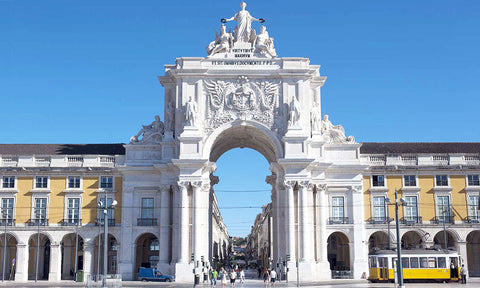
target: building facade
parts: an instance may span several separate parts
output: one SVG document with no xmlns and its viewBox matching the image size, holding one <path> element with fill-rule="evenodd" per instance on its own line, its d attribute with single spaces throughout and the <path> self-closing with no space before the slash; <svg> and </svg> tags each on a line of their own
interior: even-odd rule
<svg viewBox="0 0 480 288">
<path fill-rule="evenodd" d="M 227 33 L 225 24 L 220 25 L 220 32 L 207 48 L 208 57 L 178 57 L 174 65 L 165 65 L 165 74 L 158 79 L 165 90 L 164 121 L 157 116 L 151 124 L 144 125 L 126 144 L 80 145 L 0 145 L 0 158 L 2 216 L 7 243 L 5 274 L 16 281 L 43 279 L 53 281 L 73 278 L 74 271 L 83 270 L 89 277 L 103 272 L 102 226 L 108 222 L 108 274 L 120 274 L 124 280 L 136 279 L 138 267 L 156 267 L 165 273 L 174 275 L 179 282 L 192 282 L 192 272 L 199 274 L 228 253 L 228 234 L 216 204 L 214 185 L 219 182 L 215 174 L 217 159 L 229 149 L 248 147 L 260 152 L 269 162 L 271 174 L 266 180 L 272 187 L 272 202 L 269 207 L 268 236 L 259 234 L 264 250 L 266 241 L 271 265 L 282 263 L 289 280 L 312 281 L 330 279 L 335 271 L 347 271 L 346 276 L 360 280 L 368 272 L 368 251 L 393 243 L 395 236 L 388 231 L 392 209 L 387 203 L 396 188 L 407 203 L 402 212 L 401 237 L 406 248 L 446 243 L 447 248 L 458 249 L 467 261 L 471 276 L 476 275 L 480 226 L 474 204 L 478 201 L 478 188 L 480 143 L 358 143 L 339 125 L 334 125 L 321 111 L 321 89 L 327 78 L 319 74 L 320 66 L 310 64 L 307 58 L 278 57 L 273 42 L 263 25 L 257 33 L 251 26 L 252 19 L 244 4 L 233 19 L 237 22 L 233 33 Z M 445 233 L 440 233 L 445 223 Z"/>
</svg>

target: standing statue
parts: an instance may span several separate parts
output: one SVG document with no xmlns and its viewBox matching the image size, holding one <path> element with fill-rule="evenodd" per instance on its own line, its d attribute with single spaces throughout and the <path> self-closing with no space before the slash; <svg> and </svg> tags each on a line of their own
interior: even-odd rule
<svg viewBox="0 0 480 288">
<path fill-rule="evenodd" d="M 159 116 L 157 114 L 154 121 L 149 125 L 142 125 L 142 129 L 135 135 L 131 137 L 130 141 L 133 142 L 140 142 L 139 138 L 143 133 L 142 141 L 146 140 L 152 136 L 156 134 L 160 134 L 160 135 L 164 133 L 164 125 Z"/>
<path fill-rule="evenodd" d="M 346 143 L 354 143 L 355 141 L 353 136 L 350 136 L 346 137 L 344 128 L 340 125 L 333 125 L 328 118 L 328 115 L 325 115 L 323 120 L 322 121 L 321 131 L 324 137 L 324 138 L 327 142 Z"/>
<path fill-rule="evenodd" d="M 207 53 L 211 56 L 218 53 L 224 52 L 228 52 L 231 47 L 233 46 L 233 42 L 234 38 L 232 34 L 226 32 L 226 26 L 222 24 L 220 30 L 220 34 L 219 36 L 216 32 L 216 36 L 215 41 L 213 41 L 208 45 L 207 49 Z"/>
<path fill-rule="evenodd" d="M 168 131 L 174 131 L 174 125 L 175 109 L 172 103 L 172 101 L 168 101 L 167 107 L 165 113 L 165 129 Z"/>
<path fill-rule="evenodd" d="M 296 97 L 294 96 L 293 96 L 289 106 L 289 118 L 288 125 L 291 126 L 297 126 L 300 117 L 299 104 L 299 103 Z"/>
<path fill-rule="evenodd" d="M 255 42 L 256 48 L 255 52 L 257 52 L 270 55 L 273 58 L 277 56 L 277 55 L 274 48 L 273 42 L 273 38 L 270 38 L 265 26 L 261 26 L 260 28 L 260 32 L 256 37 Z"/>
<path fill-rule="evenodd" d="M 185 117 L 186 125 L 194 127 L 196 120 L 195 122 L 197 111 L 197 105 L 195 101 L 190 97 L 188 102 L 186 103 L 185 108 Z"/>
<path fill-rule="evenodd" d="M 250 15 L 250 14 L 245 8 L 247 4 L 245 2 L 241 2 L 240 6 L 241 10 L 236 13 L 233 17 L 227 19 L 223 18 L 221 20 L 222 23 L 225 23 L 234 20 L 238 23 L 234 30 L 235 36 L 235 42 L 244 42 L 249 43 L 247 42 L 253 43 L 255 37 L 254 36 L 255 31 L 251 29 L 251 21 L 257 21 L 262 23 L 266 21 L 263 19 L 257 19 Z"/>
<path fill-rule="evenodd" d="M 315 132 L 320 132 L 321 130 L 322 124 L 321 126 L 322 120 L 321 122 L 320 108 L 318 104 L 319 103 L 314 103 L 314 105 L 311 112 L 311 119 L 312 131 Z"/>
</svg>

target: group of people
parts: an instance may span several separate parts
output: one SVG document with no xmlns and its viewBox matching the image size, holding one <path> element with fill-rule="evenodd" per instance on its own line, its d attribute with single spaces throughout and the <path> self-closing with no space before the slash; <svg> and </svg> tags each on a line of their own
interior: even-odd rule
<svg viewBox="0 0 480 288">
<path fill-rule="evenodd" d="M 245 274 L 243 270 L 244 269 L 232 269 L 229 273 L 222 267 L 219 272 L 215 268 L 210 271 L 210 277 L 211 285 L 216 288 L 217 280 L 219 280 L 222 286 L 222 288 L 225 288 L 227 284 L 227 278 L 229 279 L 230 283 L 230 287 L 233 288 L 235 287 L 235 285 L 237 277 L 238 277 L 242 285 L 245 281 Z M 237 276 L 237 272 L 238 270 L 238 274 Z"/>
<path fill-rule="evenodd" d="M 263 278 L 265 286 L 266 287 L 268 287 L 269 283 L 270 283 L 272 287 L 274 287 L 276 282 L 277 274 L 275 270 L 273 269 L 264 269 L 263 272 Z"/>
</svg>

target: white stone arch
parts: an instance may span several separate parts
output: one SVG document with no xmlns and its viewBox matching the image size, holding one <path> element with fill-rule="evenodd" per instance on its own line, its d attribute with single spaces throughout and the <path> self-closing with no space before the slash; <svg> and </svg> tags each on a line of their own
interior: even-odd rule
<svg viewBox="0 0 480 288">
<path fill-rule="evenodd" d="M 156 231 L 138 231 L 135 236 L 134 239 L 133 243 L 137 243 L 137 242 L 141 236 L 142 237 L 145 234 L 151 234 L 158 238 L 160 241 L 160 236 L 158 232 Z"/>
<path fill-rule="evenodd" d="M 14 238 L 18 246 L 20 244 L 26 244 L 21 242 L 20 241 L 21 237 L 15 232 L 17 231 L 7 231 L 7 237 L 9 234 L 9 236 Z M 4 236 L 2 235 L 6 232 L 5 231 L 3 231 L 1 232 L 0 233 L 2 240 Z M 28 241 L 30 237 L 29 235 L 27 241 Z"/>
<path fill-rule="evenodd" d="M 44 236 L 47 237 L 50 242 L 50 245 L 58 245 L 63 237 L 61 237 L 59 241 L 55 241 L 54 236 L 48 231 L 39 231 L 39 234 Z M 27 243 L 28 243 L 32 236 L 36 235 L 37 233 L 37 231 L 32 231 L 32 233 L 29 233 L 27 237 Z"/>
<path fill-rule="evenodd" d="M 275 162 L 284 155 L 282 143 L 280 141 L 276 133 L 269 129 L 265 126 L 257 122 L 249 120 L 237 120 L 226 124 L 225 124 L 214 130 L 206 139 L 203 151 L 203 158 L 215 162 L 222 155 L 229 150 L 234 148 L 245 147 L 253 149 L 263 155 L 269 163 Z M 220 147 L 219 140 L 223 142 Z"/>
</svg>

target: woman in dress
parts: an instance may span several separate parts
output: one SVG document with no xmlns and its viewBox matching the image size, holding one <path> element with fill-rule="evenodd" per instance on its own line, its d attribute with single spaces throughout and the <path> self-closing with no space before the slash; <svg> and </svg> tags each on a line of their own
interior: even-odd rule
<svg viewBox="0 0 480 288">
<path fill-rule="evenodd" d="M 220 276 L 221 282 L 223 288 L 226 288 L 227 280 L 227 274 L 224 268 L 222 267 L 220 272 Z"/>
</svg>

